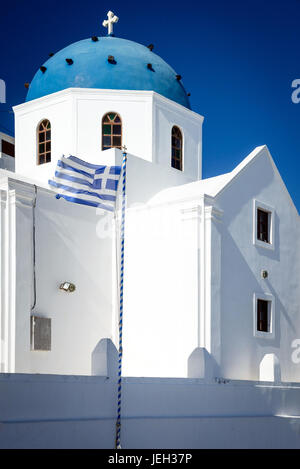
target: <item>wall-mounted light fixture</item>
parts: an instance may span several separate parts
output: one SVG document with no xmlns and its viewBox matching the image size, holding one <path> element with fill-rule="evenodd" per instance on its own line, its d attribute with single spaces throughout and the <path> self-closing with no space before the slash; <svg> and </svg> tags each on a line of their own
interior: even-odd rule
<svg viewBox="0 0 300 469">
<path fill-rule="evenodd" d="M 65 281 L 66 282 L 61 283 L 59 289 L 64 290 L 62 291 L 68 292 L 70 293 L 75 291 L 76 287 L 73 283 Z"/>
</svg>

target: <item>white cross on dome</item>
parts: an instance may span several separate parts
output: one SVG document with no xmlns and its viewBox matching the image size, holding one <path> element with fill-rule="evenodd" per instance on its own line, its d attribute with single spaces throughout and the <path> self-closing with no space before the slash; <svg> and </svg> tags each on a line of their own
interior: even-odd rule
<svg viewBox="0 0 300 469">
<path fill-rule="evenodd" d="M 118 22 L 119 18 L 111 11 L 110 10 L 107 14 L 108 19 L 103 21 L 102 25 L 108 28 L 108 35 L 114 34 L 113 33 L 113 24 Z"/>
</svg>

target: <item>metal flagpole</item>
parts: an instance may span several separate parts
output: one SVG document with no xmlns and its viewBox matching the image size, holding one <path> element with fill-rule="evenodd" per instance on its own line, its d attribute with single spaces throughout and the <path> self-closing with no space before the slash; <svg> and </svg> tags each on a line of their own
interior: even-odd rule
<svg viewBox="0 0 300 469">
<path fill-rule="evenodd" d="M 123 149 L 122 176 L 122 201 L 121 218 L 120 237 L 121 241 L 120 258 L 120 273 L 119 306 L 119 341 L 118 364 L 118 376 L 117 407 L 116 434 L 116 449 L 121 449 L 121 407 L 122 385 L 122 360 L 123 352 L 122 343 L 123 321 L 123 291 L 124 269 L 124 255 L 125 241 L 124 237 L 125 233 L 125 219 L 126 197 L 126 169 L 127 157 L 126 148 L 124 145 Z"/>
</svg>

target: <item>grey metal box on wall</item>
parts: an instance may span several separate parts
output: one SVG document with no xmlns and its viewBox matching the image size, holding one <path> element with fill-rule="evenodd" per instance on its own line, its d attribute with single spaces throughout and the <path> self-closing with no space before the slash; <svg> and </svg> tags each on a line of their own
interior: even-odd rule
<svg viewBox="0 0 300 469">
<path fill-rule="evenodd" d="M 40 351 L 51 351 L 51 319 L 42 317 L 35 316 L 31 316 L 31 350 Z"/>
</svg>

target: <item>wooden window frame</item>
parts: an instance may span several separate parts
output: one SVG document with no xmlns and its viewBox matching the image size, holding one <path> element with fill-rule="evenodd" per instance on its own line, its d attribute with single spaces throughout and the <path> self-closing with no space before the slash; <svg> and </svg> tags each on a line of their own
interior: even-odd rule
<svg viewBox="0 0 300 469">
<path fill-rule="evenodd" d="M 37 163 L 38 165 L 45 164 L 51 162 L 51 123 L 48 119 L 44 119 L 38 124 L 37 131 Z M 47 143 L 50 143 L 50 150 L 46 151 Z M 44 144 L 44 151 L 40 151 L 40 145 Z M 50 138 L 47 138 L 47 132 L 49 132 L 50 130 Z M 43 127 L 41 130 L 41 126 Z M 50 125 L 49 127 L 47 126 Z"/>
<path fill-rule="evenodd" d="M 171 167 L 178 170 L 183 171 L 183 134 L 180 128 L 176 125 L 175 124 L 172 128 L 171 133 Z M 179 149 L 176 145 L 173 144 L 173 138 L 180 140 L 180 145 Z M 175 155 L 175 152 L 179 150 L 180 151 L 180 155 L 179 156 Z M 174 135 L 173 132 L 175 131 L 180 134 L 178 135 Z"/>
<path fill-rule="evenodd" d="M 122 150 L 123 133 L 123 129 L 122 120 L 120 116 L 117 112 L 113 111 L 112 111 L 105 113 L 105 114 L 102 118 L 102 129 L 101 127 L 102 132 L 101 147 L 102 151 L 104 151 L 111 148 L 117 148 L 121 150 Z M 110 134 L 104 134 L 104 125 L 110 125 Z M 120 145 L 114 145 L 113 142 L 114 137 L 120 137 Z M 104 137 L 110 137 L 110 144 L 108 145 L 104 144 Z M 117 125 L 121 127 L 121 129 L 120 133 L 115 133 L 114 129 Z M 105 118 L 109 118 L 109 122 L 105 122 Z M 119 118 L 119 122 L 115 122 L 115 118 Z M 113 119 L 109 116 L 113 114 L 115 115 Z"/>
</svg>

